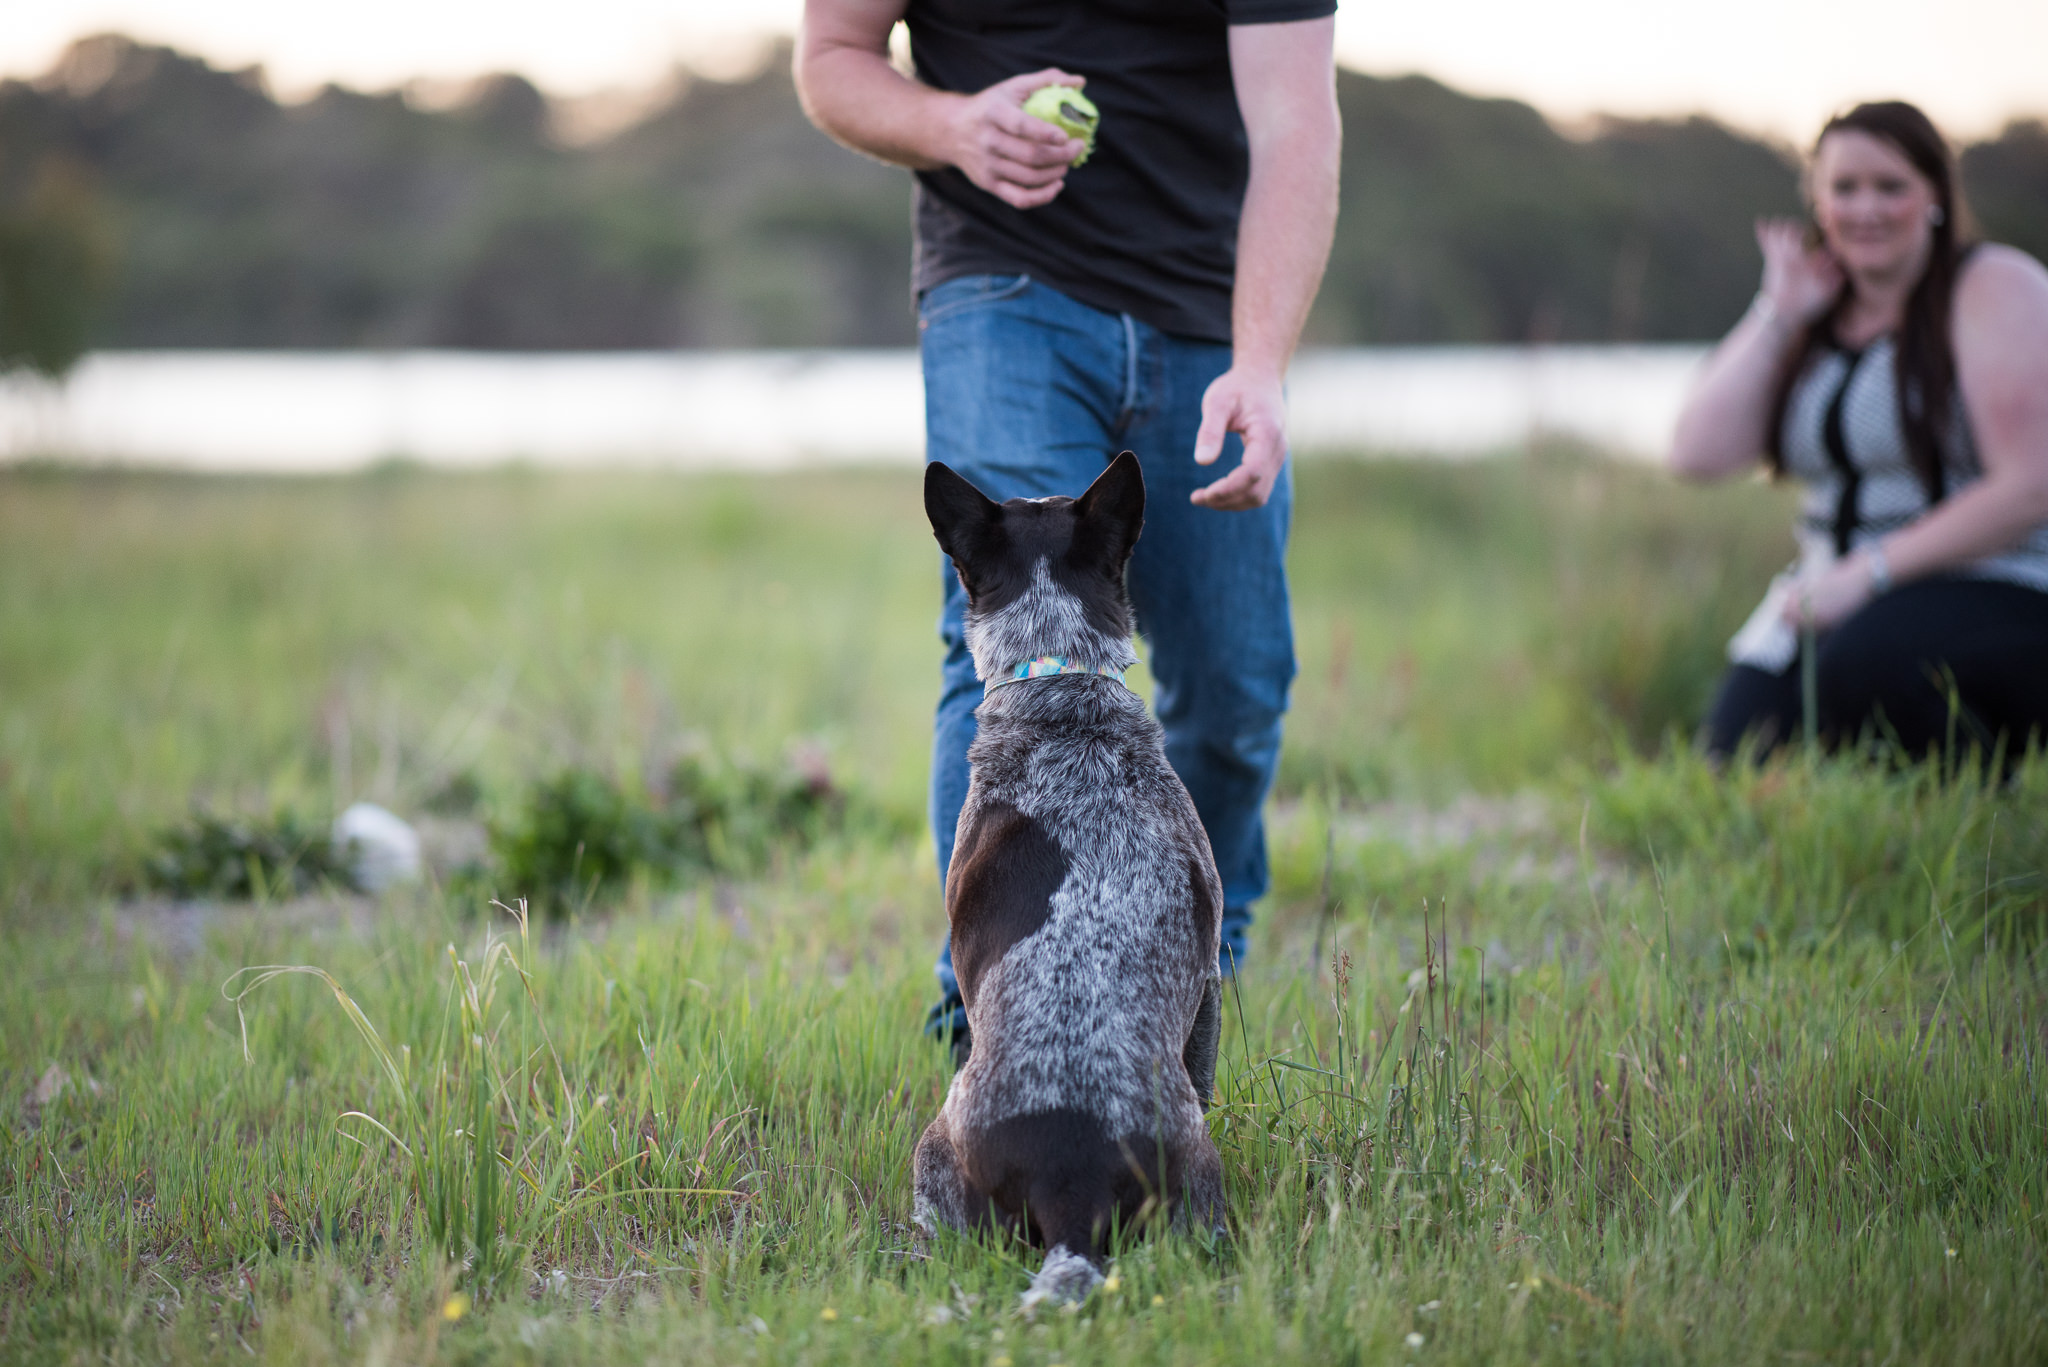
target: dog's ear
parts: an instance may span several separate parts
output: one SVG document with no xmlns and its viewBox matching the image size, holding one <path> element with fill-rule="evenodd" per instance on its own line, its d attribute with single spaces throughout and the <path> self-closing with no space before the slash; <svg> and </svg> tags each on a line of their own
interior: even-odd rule
<svg viewBox="0 0 2048 1367">
<path fill-rule="evenodd" d="M 1073 543 L 1074 555 L 1114 578 L 1119 578 L 1142 532 L 1145 498 L 1144 483 L 1140 463 L 1134 453 L 1127 450 L 1118 455 L 1073 506 L 1077 522 Z"/>
<path fill-rule="evenodd" d="M 975 486 L 941 462 L 933 461 L 926 466 L 924 493 L 925 509 L 938 543 L 953 562 L 969 592 L 973 592 L 977 564 L 984 559 L 999 537 L 1002 507 L 982 494 Z"/>
</svg>

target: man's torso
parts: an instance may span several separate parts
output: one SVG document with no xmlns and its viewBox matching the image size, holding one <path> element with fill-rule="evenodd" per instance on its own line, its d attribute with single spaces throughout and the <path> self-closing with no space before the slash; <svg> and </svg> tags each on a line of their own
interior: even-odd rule
<svg viewBox="0 0 2048 1367">
<path fill-rule="evenodd" d="M 921 292 L 960 275 L 1024 272 L 1094 308 L 1131 314 L 1171 334 L 1228 342 L 1237 227 L 1248 170 L 1247 140 L 1231 80 L 1228 25 L 1319 17 L 1334 11 L 1334 0 L 931 0 L 911 0 L 906 15 L 919 80 L 935 88 L 968 93 L 1028 71 L 1054 66 L 1087 79 L 1086 92 L 1102 114 L 1094 151 L 1051 203 L 1031 210 L 1012 209 L 953 169 L 917 173 L 915 287 Z"/>
</svg>

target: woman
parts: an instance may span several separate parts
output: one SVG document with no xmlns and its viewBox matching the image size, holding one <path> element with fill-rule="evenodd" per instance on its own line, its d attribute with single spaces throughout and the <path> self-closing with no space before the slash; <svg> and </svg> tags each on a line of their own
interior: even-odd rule
<svg viewBox="0 0 2048 1367">
<path fill-rule="evenodd" d="M 1708 752 L 1725 760 L 1749 736 L 1760 755 L 1800 733 L 1804 711 L 1801 627 L 1815 633 L 1818 725 L 1829 740 L 1852 742 L 1870 733 L 1892 739 L 1913 759 L 1954 746 L 2048 743 L 2048 270 L 2023 252 L 1993 244 L 1966 245 L 1952 164 L 1938 131 L 1915 106 L 1893 102 L 1861 105 L 1828 123 L 1817 142 L 1806 182 L 1814 223 L 1759 222 L 1764 282 L 1751 308 L 1711 356 L 1678 424 L 1671 460 L 1679 474 L 1704 480 L 1733 475 L 1762 460 L 1807 486 L 1796 532 L 1801 554 L 1728 648 L 1732 663 L 1705 729 Z"/>
</svg>

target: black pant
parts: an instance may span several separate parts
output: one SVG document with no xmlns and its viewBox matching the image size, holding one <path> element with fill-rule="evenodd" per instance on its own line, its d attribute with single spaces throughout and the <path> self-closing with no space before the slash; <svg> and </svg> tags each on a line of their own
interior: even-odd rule
<svg viewBox="0 0 2048 1367">
<path fill-rule="evenodd" d="M 2002 740 L 2010 762 L 2024 752 L 2030 739 L 2048 746 L 2048 593 L 2002 582 L 1933 577 L 1910 583 L 1875 599 L 1817 642 L 1817 718 L 1819 733 L 1829 745 L 1856 741 L 1871 733 L 1894 740 L 1912 760 L 1977 747 L 1987 753 Z M 1707 753 L 1722 760 L 1732 756 L 1745 735 L 1752 736 L 1758 757 L 1801 735 L 1803 727 L 1801 664 L 1797 659 L 1782 675 L 1738 663 L 1727 672 L 1703 731 Z"/>
</svg>

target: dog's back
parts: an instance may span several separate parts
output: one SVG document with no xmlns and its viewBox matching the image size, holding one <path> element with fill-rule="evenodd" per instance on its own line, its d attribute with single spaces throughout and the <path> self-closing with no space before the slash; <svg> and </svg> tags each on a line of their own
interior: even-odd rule
<svg viewBox="0 0 2048 1367">
<path fill-rule="evenodd" d="M 927 510 L 969 589 L 968 640 L 984 680 L 1033 658 L 1056 657 L 1075 672 L 991 689 L 979 711 L 970 782 L 945 893 L 973 1049 L 917 1153 L 917 1219 L 969 1229 L 990 1221 L 1023 1232 L 1051 1250 L 1039 1291 L 1070 1295 L 1092 1283 L 1111 1225 L 1178 1204 L 1207 1228 L 1221 1220 L 1220 1166 L 1202 1115 L 1213 1079 L 1218 1014 L 1217 967 L 1220 891 L 1206 837 L 1186 791 L 1166 760 L 1159 726 L 1121 682 L 1100 676 L 1134 663 L 1121 573 L 1142 519 L 1142 485 L 1134 457 L 1122 456 L 1083 498 L 992 504 L 941 465 L 927 475 Z"/>
</svg>

